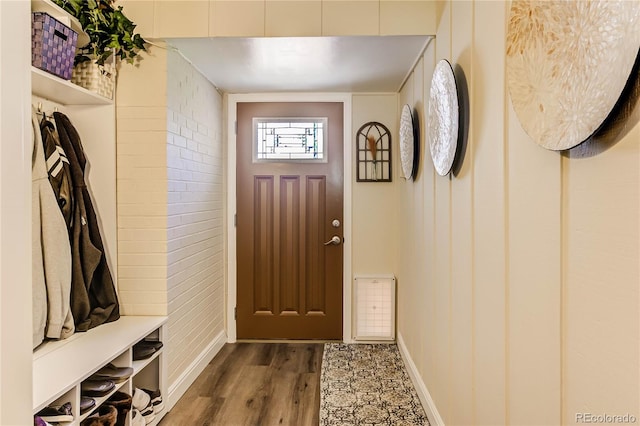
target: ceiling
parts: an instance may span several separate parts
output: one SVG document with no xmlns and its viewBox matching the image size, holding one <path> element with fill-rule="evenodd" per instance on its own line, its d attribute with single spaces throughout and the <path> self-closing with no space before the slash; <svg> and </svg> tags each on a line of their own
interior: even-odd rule
<svg viewBox="0 0 640 426">
<path fill-rule="evenodd" d="M 397 92 L 431 38 L 427 36 L 358 36 L 354 37 L 289 37 L 267 38 L 212 38 L 172 39 L 168 42 L 175 47 L 221 91 L 229 93 L 300 92 Z"/>
</svg>

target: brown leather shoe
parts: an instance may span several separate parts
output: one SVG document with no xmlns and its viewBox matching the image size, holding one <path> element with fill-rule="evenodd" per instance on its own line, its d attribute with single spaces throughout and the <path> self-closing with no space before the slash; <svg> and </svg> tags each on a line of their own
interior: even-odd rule
<svg viewBox="0 0 640 426">
<path fill-rule="evenodd" d="M 118 412 L 116 408 L 112 405 L 107 404 L 103 404 L 95 413 L 81 422 L 81 426 L 115 426 L 116 424 Z"/>
<path fill-rule="evenodd" d="M 159 341 L 153 340 L 143 340 L 136 343 L 133 347 L 133 360 L 140 360 L 148 358 L 158 351 L 159 349 L 163 347 L 163 343 Z"/>
<path fill-rule="evenodd" d="M 132 404 L 132 397 L 126 393 L 119 391 L 117 391 L 108 399 L 107 404 L 113 405 L 117 410 L 117 420 L 114 426 L 124 426 L 126 421 L 127 415 L 131 408 Z"/>
<path fill-rule="evenodd" d="M 81 396 L 80 405 L 80 413 L 83 414 L 88 411 L 95 407 L 96 404 L 95 399 L 85 396 Z"/>
<path fill-rule="evenodd" d="M 117 367 L 110 363 L 105 366 L 92 375 L 88 380 L 112 380 L 117 383 L 121 382 L 127 379 L 132 375 L 134 371 L 132 367 Z"/>
<path fill-rule="evenodd" d="M 116 384 L 111 380 L 86 380 L 81 383 L 81 394 L 85 396 L 103 396 L 112 391 Z"/>
</svg>

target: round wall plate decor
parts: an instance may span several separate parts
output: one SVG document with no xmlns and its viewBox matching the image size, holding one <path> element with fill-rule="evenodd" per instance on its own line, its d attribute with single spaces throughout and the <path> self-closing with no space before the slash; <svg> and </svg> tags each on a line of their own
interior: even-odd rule
<svg viewBox="0 0 640 426">
<path fill-rule="evenodd" d="M 459 119 L 459 109 L 456 82 L 451 64 L 443 58 L 436 65 L 433 75 L 430 88 L 428 119 L 428 131 L 430 151 L 435 170 L 439 175 L 444 176 L 450 172 L 454 161 L 457 147 Z"/>
<path fill-rule="evenodd" d="M 414 130 L 412 113 L 409 105 L 405 104 L 402 109 L 400 123 L 399 135 L 401 167 L 403 172 L 403 176 L 407 179 L 412 179 L 414 175 Z"/>
<path fill-rule="evenodd" d="M 509 16 L 506 49 L 507 81 L 514 110 L 525 132 L 539 145 L 549 150 L 566 150 L 584 142 L 600 128 L 621 96 L 640 50 L 640 2 L 599 0 L 591 1 L 545 1 L 519 0 L 512 3 Z"/>
</svg>

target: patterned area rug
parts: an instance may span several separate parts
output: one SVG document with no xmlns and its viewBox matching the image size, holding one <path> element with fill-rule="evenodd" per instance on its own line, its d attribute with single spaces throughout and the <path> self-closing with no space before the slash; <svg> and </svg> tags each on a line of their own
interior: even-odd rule
<svg viewBox="0 0 640 426">
<path fill-rule="evenodd" d="M 356 344 L 326 343 L 324 349 L 322 362 L 321 381 L 320 426 L 359 425 L 427 426 L 429 423 L 409 376 L 405 369 L 401 356 L 395 344 Z"/>
</svg>

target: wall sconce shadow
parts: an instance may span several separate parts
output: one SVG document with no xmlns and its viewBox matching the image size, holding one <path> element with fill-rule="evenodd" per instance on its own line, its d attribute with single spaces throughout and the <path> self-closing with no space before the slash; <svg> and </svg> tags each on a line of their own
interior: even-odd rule
<svg viewBox="0 0 640 426">
<path fill-rule="evenodd" d="M 589 158 L 600 154 L 611 148 L 625 137 L 640 121 L 640 52 L 639 52 L 628 81 L 623 90 L 619 99 L 610 113 L 596 132 L 590 137 L 580 144 L 568 150 L 562 151 L 563 156 L 569 158 Z"/>
<path fill-rule="evenodd" d="M 458 135 L 456 152 L 451 171 L 453 175 L 457 177 L 462 167 L 466 153 L 468 143 L 468 139 L 470 118 L 470 111 L 468 87 L 466 77 L 464 71 L 460 65 L 456 64 L 453 71 L 455 76 L 458 100 L 459 117 L 458 126 Z"/>
<path fill-rule="evenodd" d="M 414 107 L 412 110 L 413 122 L 414 151 L 412 174 L 412 180 L 417 181 L 420 170 L 419 168 L 421 148 L 421 142 L 420 119 L 420 115 L 418 110 Z"/>
</svg>

